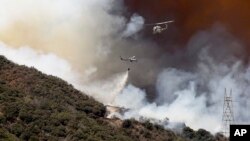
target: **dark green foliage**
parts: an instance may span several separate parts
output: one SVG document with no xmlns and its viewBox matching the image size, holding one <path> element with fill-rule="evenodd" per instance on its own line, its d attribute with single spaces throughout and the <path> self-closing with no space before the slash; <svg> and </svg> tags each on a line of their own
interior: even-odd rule
<svg viewBox="0 0 250 141">
<path fill-rule="evenodd" d="M 16 103 L 9 103 L 5 108 L 4 106 L 3 113 L 4 113 L 7 120 L 12 120 L 16 118 L 18 116 L 19 112 L 19 105 Z"/>
<path fill-rule="evenodd" d="M 39 138 L 37 136 L 33 135 L 29 138 L 29 141 L 39 141 Z"/>
<path fill-rule="evenodd" d="M 23 131 L 24 133 L 25 128 L 22 124 L 18 123 L 13 123 L 15 124 L 11 125 L 10 132 L 18 137 L 20 136 Z"/>
<path fill-rule="evenodd" d="M 143 124 L 147 129 L 152 130 L 153 128 L 153 124 L 148 121 L 144 122 Z"/>
<path fill-rule="evenodd" d="M 224 141 L 228 140 L 223 136 L 224 135 L 218 134 L 215 136 L 214 136 L 209 132 L 203 129 L 199 129 L 198 131 L 194 131 L 194 130 L 188 127 L 185 127 L 183 130 L 183 134 L 182 134 L 185 138 L 190 140 L 193 141 Z"/>
<path fill-rule="evenodd" d="M 29 123 L 34 121 L 35 119 L 34 114 L 30 111 L 23 109 L 22 109 L 19 114 L 20 119 L 26 123 L 28 124 Z"/>
<path fill-rule="evenodd" d="M 132 123 L 131 120 L 124 120 L 122 124 L 123 129 L 124 128 L 128 128 L 132 127 Z"/>
<path fill-rule="evenodd" d="M 216 141 L 227 141 L 228 140 L 223 134 L 219 133 L 218 132 L 215 136 Z"/>
<path fill-rule="evenodd" d="M 7 132 L 7 131 L 1 128 L 0 129 L 0 139 L 4 139 L 8 137 Z"/>
<path fill-rule="evenodd" d="M 196 135 L 194 139 L 196 141 L 213 141 L 216 139 L 211 135 L 212 134 L 207 131 L 203 129 L 199 129 L 196 133 Z"/>
<path fill-rule="evenodd" d="M 6 121 L 6 117 L 4 115 L 0 115 L 0 124 L 4 124 Z"/>
<path fill-rule="evenodd" d="M 185 138 L 192 139 L 195 137 L 195 131 L 192 129 L 188 127 L 185 127 L 183 130 L 183 135 Z"/>
<path fill-rule="evenodd" d="M 59 126 L 55 128 L 54 128 L 52 132 L 52 135 L 59 137 L 66 137 L 67 133 L 66 135 L 66 128 L 63 126 Z"/>
<path fill-rule="evenodd" d="M 156 129 L 161 131 L 164 130 L 164 127 L 161 125 L 156 124 L 155 127 Z"/>
<path fill-rule="evenodd" d="M 32 135 L 32 131 L 28 130 L 27 130 L 23 132 L 20 137 L 22 140 L 29 140 Z"/>
</svg>

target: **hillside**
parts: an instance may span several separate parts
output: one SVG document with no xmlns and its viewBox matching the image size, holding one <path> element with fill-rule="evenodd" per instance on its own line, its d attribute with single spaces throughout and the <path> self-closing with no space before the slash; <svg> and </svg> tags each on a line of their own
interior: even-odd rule
<svg viewBox="0 0 250 141">
<path fill-rule="evenodd" d="M 181 141 L 187 140 L 206 141 L 222 141 L 226 139 L 221 135 L 212 136 L 209 132 L 202 130 L 194 131 L 188 127 L 184 129 L 183 135 L 177 134 L 169 130 L 164 130 L 160 125 L 152 125 L 150 122 L 140 123 L 134 120 L 127 120 L 123 121 L 116 119 L 111 120 L 104 117 L 106 110 L 104 105 L 87 96 L 81 92 L 73 88 L 73 86 L 62 80 L 53 76 L 45 75 L 33 68 L 17 65 L 8 60 L 4 57 L 0 55 L 0 140 L 10 140 L 8 141 L 24 140 L 37 141 L 35 140 L 52 141 L 60 140 L 69 141 L 76 141 L 80 140 L 85 141 L 100 141 L 104 140 L 111 141 L 131 141 L 135 140 L 150 141 L 172 141 L 176 140 Z"/>
</svg>

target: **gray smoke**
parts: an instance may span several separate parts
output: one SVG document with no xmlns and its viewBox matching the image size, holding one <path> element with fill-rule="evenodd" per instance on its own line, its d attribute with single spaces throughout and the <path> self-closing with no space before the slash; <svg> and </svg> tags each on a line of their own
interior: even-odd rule
<svg viewBox="0 0 250 141">
<path fill-rule="evenodd" d="M 116 104 L 122 107 L 130 108 L 131 110 L 127 112 L 123 118 L 130 118 L 135 117 L 138 119 L 141 117 L 146 117 L 152 119 L 164 120 L 165 118 L 169 118 L 173 122 L 183 122 L 195 129 L 204 128 L 214 133 L 221 131 L 224 90 L 227 89 L 227 95 L 232 89 L 234 102 L 234 108 L 236 123 L 250 123 L 250 113 L 245 111 L 250 108 L 249 96 L 249 73 L 250 67 L 242 63 L 243 56 L 238 56 L 239 54 L 244 56 L 243 49 L 243 45 L 238 41 L 224 29 L 220 26 L 216 25 L 216 26 L 206 31 L 202 31 L 193 36 L 182 56 L 188 65 L 186 68 L 169 66 L 162 69 L 158 76 L 155 86 L 157 90 L 157 99 L 153 102 L 147 102 L 145 91 L 130 85 L 117 97 Z M 183 62 L 175 62 L 179 64 Z"/>
<path fill-rule="evenodd" d="M 122 36 L 125 37 L 129 37 L 135 34 L 143 28 L 144 21 L 143 17 L 139 16 L 138 14 L 134 14 L 134 16 L 133 14 L 128 24 L 127 25 L 125 30 L 123 31 Z"/>
</svg>

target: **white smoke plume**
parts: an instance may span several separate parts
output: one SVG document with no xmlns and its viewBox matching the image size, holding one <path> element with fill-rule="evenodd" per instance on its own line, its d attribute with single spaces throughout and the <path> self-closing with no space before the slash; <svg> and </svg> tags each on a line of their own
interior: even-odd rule
<svg viewBox="0 0 250 141">
<path fill-rule="evenodd" d="M 25 65 L 29 67 L 34 67 L 39 70 L 46 74 L 56 76 L 60 78 L 62 78 L 69 82 L 73 84 L 76 84 L 80 82 L 76 82 L 80 76 L 76 71 L 75 73 L 71 65 L 65 60 L 51 53 L 46 53 L 40 52 L 31 48 L 27 46 L 25 47 L 15 48 L 8 46 L 5 44 L 0 42 L 0 55 L 4 55 L 4 56 L 18 64 L 23 65 Z"/>
<path fill-rule="evenodd" d="M 126 28 L 123 33 L 122 35 L 125 37 L 127 37 L 131 36 L 135 34 L 143 28 L 144 21 L 143 17 L 140 16 L 136 14 L 132 15 L 132 16 L 129 22 L 126 27 Z"/>
</svg>

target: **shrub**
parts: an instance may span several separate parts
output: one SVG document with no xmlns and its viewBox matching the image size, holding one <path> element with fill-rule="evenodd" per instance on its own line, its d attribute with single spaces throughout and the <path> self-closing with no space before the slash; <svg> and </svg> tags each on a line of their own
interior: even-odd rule
<svg viewBox="0 0 250 141">
<path fill-rule="evenodd" d="M 157 130 L 164 131 L 164 127 L 162 125 L 156 124 L 155 127 Z"/>
<path fill-rule="evenodd" d="M 129 128 L 133 125 L 132 124 L 131 120 L 127 119 L 128 120 L 124 120 L 122 124 L 122 127 L 125 128 Z"/>
<path fill-rule="evenodd" d="M 17 123 L 16 123 L 12 125 L 11 128 L 11 133 L 15 134 L 18 138 L 24 130 L 24 128 L 21 124 Z"/>
<path fill-rule="evenodd" d="M 147 131 L 145 132 L 144 133 L 144 137 L 147 138 L 151 138 L 151 134 Z"/>
<path fill-rule="evenodd" d="M 151 130 L 153 129 L 153 125 L 154 124 L 150 123 L 150 121 L 147 121 L 142 124 L 148 129 Z"/>
<path fill-rule="evenodd" d="M 183 135 L 185 138 L 192 139 L 195 137 L 195 131 L 192 129 L 188 127 L 185 127 L 183 130 Z"/>
<path fill-rule="evenodd" d="M 28 139 L 32 136 L 32 132 L 28 130 L 24 131 L 21 135 L 20 138 L 24 140 L 30 140 Z"/>
<path fill-rule="evenodd" d="M 65 127 L 61 126 L 58 127 L 52 130 L 52 134 L 59 137 L 65 137 L 66 135 L 66 131 Z"/>
<path fill-rule="evenodd" d="M 0 128 L 0 139 L 8 138 L 7 137 L 7 131 L 3 129 Z"/>
<path fill-rule="evenodd" d="M 30 137 L 29 141 L 39 141 L 39 138 L 38 137 L 33 135 L 33 136 Z"/>
<path fill-rule="evenodd" d="M 196 133 L 194 140 L 197 141 L 214 141 L 215 140 L 213 136 L 211 135 L 212 134 L 207 131 L 203 129 L 199 129 Z"/>
<path fill-rule="evenodd" d="M 4 115 L 0 115 L 0 124 L 2 124 L 6 122 L 6 117 L 5 119 Z"/>
<path fill-rule="evenodd" d="M 20 119 L 24 121 L 26 123 L 30 123 L 30 122 L 34 121 L 34 119 L 33 114 L 26 110 L 21 110 L 21 112 L 19 114 Z"/>
<path fill-rule="evenodd" d="M 5 107 L 4 110 L 5 115 L 7 120 L 11 120 L 16 118 L 18 116 L 19 112 L 19 106 L 15 103 L 11 103 L 11 104 Z"/>
</svg>

